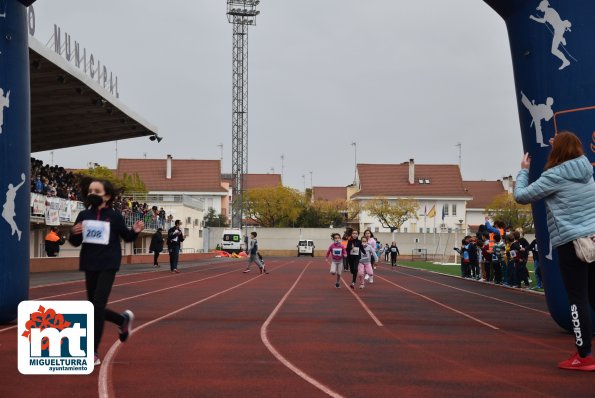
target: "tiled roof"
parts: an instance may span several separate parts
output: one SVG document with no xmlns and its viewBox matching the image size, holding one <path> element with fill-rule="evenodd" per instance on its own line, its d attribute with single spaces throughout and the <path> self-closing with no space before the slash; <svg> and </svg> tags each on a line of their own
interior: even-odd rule
<svg viewBox="0 0 595 398">
<path fill-rule="evenodd" d="M 414 169 L 414 184 L 409 184 L 409 163 L 402 164 L 358 164 L 357 168 L 360 184 L 360 190 L 351 198 L 366 197 L 376 197 L 380 196 L 389 197 L 465 197 L 471 196 L 464 189 L 461 175 L 458 165 L 433 165 L 415 164 Z M 430 182 L 425 184 L 426 180 Z M 424 183 L 420 183 L 422 179 Z"/>
<path fill-rule="evenodd" d="M 226 193 L 227 191 L 221 185 L 221 179 L 220 160 L 196 160 L 172 159 L 172 170 L 171 179 L 166 178 L 167 159 L 118 159 L 117 175 L 121 177 L 125 173 L 132 175 L 137 172 L 141 179 L 145 184 L 149 191 L 192 192 L 217 192 Z"/>
<path fill-rule="evenodd" d="M 347 187 L 313 187 L 313 198 L 315 201 L 318 200 L 332 201 L 340 199 L 345 201 L 347 198 Z"/>
<path fill-rule="evenodd" d="M 246 182 L 246 187 L 243 189 L 268 188 L 273 188 L 282 185 L 282 179 L 280 174 L 245 174 Z M 222 181 L 229 182 L 230 186 L 232 185 L 232 180 L 229 178 L 223 178 Z"/>
<path fill-rule="evenodd" d="M 464 181 L 463 184 L 473 198 L 472 200 L 467 203 L 467 208 L 484 209 L 493 201 L 495 197 L 506 192 L 501 181 Z"/>
</svg>

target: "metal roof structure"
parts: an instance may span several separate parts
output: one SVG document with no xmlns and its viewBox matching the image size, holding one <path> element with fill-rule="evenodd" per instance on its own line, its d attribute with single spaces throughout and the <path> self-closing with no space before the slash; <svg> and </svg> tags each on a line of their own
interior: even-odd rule
<svg viewBox="0 0 595 398">
<path fill-rule="evenodd" d="M 156 128 L 131 110 L 96 81 L 92 79 L 81 70 L 31 36 L 29 36 L 29 43 L 31 94 L 31 152 L 36 152 L 154 135 L 158 133 Z"/>
</svg>

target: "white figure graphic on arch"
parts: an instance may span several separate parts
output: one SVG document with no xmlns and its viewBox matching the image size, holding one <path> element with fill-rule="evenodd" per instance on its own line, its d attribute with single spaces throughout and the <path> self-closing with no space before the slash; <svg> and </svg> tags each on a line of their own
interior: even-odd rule
<svg viewBox="0 0 595 398">
<path fill-rule="evenodd" d="M 542 147 L 547 147 L 548 145 L 544 143 L 543 132 L 542 133 L 541 120 L 548 121 L 555 115 L 552 109 L 552 106 L 555 100 L 551 97 L 548 97 L 545 104 L 535 104 L 535 100 L 529 100 L 527 96 L 521 91 L 521 102 L 527 109 L 531 115 L 532 119 L 531 126 L 534 125 L 536 134 L 536 142 Z"/>
<path fill-rule="evenodd" d="M 557 11 L 551 7 L 548 0 L 541 1 L 536 9 L 544 13 L 542 18 L 532 15 L 528 16 L 532 20 L 544 24 L 553 35 L 553 39 L 551 49 L 551 53 L 562 61 L 559 71 L 565 68 L 571 63 L 560 49 L 560 45 L 568 54 L 568 55 L 576 61 L 568 52 L 565 48 L 566 42 L 564 35 L 567 31 L 570 32 L 572 24 L 569 20 L 562 20 Z"/>
<path fill-rule="evenodd" d="M 4 95 L 4 91 L 1 87 L 0 90 L 0 134 L 2 134 L 2 130 L 4 121 L 4 108 L 9 108 L 10 106 L 10 89 L 8 92 L 5 97 Z"/>
<path fill-rule="evenodd" d="M 18 189 L 22 187 L 25 182 L 26 178 L 25 174 L 23 172 L 21 175 L 22 182 L 15 187 L 12 183 L 8 185 L 8 190 L 6 193 L 6 201 L 3 206 L 2 216 L 11 227 L 11 236 L 16 233 L 20 242 L 22 231 L 18 229 L 18 227 L 14 219 L 16 217 L 15 206 L 15 202 L 16 196 Z"/>
</svg>

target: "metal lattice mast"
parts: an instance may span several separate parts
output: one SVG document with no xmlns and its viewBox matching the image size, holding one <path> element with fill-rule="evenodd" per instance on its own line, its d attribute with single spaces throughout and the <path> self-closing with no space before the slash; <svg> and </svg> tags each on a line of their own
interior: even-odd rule
<svg viewBox="0 0 595 398">
<path fill-rule="evenodd" d="M 245 205 L 244 189 L 245 185 L 245 176 L 248 171 L 248 27 L 255 24 L 257 15 L 261 13 L 255 9 L 260 0 L 227 0 L 227 11 L 228 21 L 233 24 L 233 87 L 232 106 L 233 110 L 232 123 L 232 174 L 233 180 L 232 227 L 241 229 Z"/>
</svg>

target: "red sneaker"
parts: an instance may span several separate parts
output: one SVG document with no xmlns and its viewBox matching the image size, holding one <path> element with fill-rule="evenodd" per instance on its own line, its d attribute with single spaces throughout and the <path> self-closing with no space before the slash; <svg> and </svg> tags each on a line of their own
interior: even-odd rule
<svg viewBox="0 0 595 398">
<path fill-rule="evenodd" d="M 562 369 L 578 370 L 587 371 L 595 371 L 595 361 L 592 355 L 582 358 L 577 352 L 572 356 L 568 359 L 559 363 L 558 367 Z"/>
</svg>

